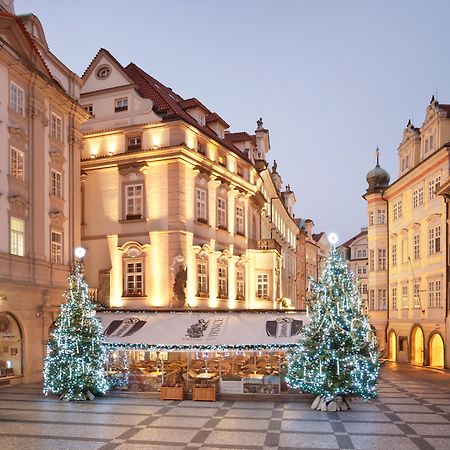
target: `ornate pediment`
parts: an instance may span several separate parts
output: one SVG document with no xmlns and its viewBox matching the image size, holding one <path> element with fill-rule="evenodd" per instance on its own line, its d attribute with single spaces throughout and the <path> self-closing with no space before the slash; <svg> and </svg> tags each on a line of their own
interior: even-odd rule
<svg viewBox="0 0 450 450">
<path fill-rule="evenodd" d="M 118 167 L 120 175 L 124 176 L 135 175 L 141 175 L 147 173 L 147 172 L 149 168 L 147 163 L 145 162 L 136 162 L 136 163 L 120 165 Z"/>
<path fill-rule="evenodd" d="M 29 141 L 29 139 L 27 135 L 23 129 L 21 127 L 17 126 L 9 126 L 8 129 L 11 141 L 13 141 L 18 142 L 18 143 L 23 145 Z"/>
<path fill-rule="evenodd" d="M 403 136 L 401 144 L 402 145 L 411 140 L 411 139 L 416 140 L 420 139 L 420 130 L 413 125 L 411 121 L 412 120 L 409 120 L 407 125 L 403 132 Z"/>
<path fill-rule="evenodd" d="M 12 195 L 8 197 L 8 201 L 11 207 L 14 208 L 18 208 L 27 209 L 30 207 L 30 203 L 23 197 L 20 195 Z"/>
<path fill-rule="evenodd" d="M 59 150 L 61 149 L 56 149 L 52 148 L 49 151 L 49 155 L 52 162 L 55 162 L 59 164 L 63 164 L 67 161 L 66 160 L 64 157 L 63 151 Z"/>
<path fill-rule="evenodd" d="M 67 219 L 62 212 L 56 209 L 51 209 L 49 212 L 49 216 L 53 225 L 61 227 Z"/>
</svg>

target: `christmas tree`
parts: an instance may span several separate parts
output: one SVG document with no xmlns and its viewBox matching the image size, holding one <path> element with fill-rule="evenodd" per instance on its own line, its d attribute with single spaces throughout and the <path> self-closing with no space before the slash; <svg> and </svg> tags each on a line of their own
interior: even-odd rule
<svg viewBox="0 0 450 450">
<path fill-rule="evenodd" d="M 107 361 L 106 341 L 103 335 L 101 323 L 95 317 L 95 309 L 88 293 L 88 286 L 83 277 L 83 268 L 80 256 L 77 260 L 73 269 L 68 276 L 69 288 L 64 295 L 68 301 L 60 306 L 60 314 L 56 321 L 47 346 L 47 354 L 44 364 L 44 394 L 51 392 L 60 395 L 61 399 L 68 400 L 77 400 L 92 399 L 94 393 L 105 393 L 108 387 L 105 375 L 105 365 Z M 79 256 L 82 249 L 77 249 Z"/>
<path fill-rule="evenodd" d="M 359 295 L 357 282 L 337 249 L 332 248 L 328 257 L 320 280 L 316 283 L 311 280 L 312 295 L 308 298 L 307 311 L 312 321 L 303 328 L 297 348 L 288 354 L 287 381 L 290 386 L 318 395 L 312 406 L 315 409 L 327 410 L 348 409 L 347 397 L 361 397 L 367 400 L 376 396 L 376 384 L 378 379 L 380 366 L 376 337 L 368 319 L 366 306 Z"/>
</svg>

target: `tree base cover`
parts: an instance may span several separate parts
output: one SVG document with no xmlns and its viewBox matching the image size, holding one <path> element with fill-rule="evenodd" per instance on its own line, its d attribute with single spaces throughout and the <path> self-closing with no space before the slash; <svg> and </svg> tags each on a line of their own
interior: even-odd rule
<svg viewBox="0 0 450 450">
<path fill-rule="evenodd" d="M 336 396 L 330 397 L 318 395 L 313 402 L 311 406 L 311 409 L 319 411 L 327 411 L 331 412 L 342 411 L 350 410 L 351 408 L 349 402 L 351 398 L 340 396 Z"/>
</svg>

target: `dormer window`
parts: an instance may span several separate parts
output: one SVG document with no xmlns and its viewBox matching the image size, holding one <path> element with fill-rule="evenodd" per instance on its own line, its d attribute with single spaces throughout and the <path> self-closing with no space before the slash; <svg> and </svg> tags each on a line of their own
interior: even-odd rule
<svg viewBox="0 0 450 450">
<path fill-rule="evenodd" d="M 198 121 L 200 125 L 205 126 L 205 115 L 201 113 L 199 113 L 198 116 Z"/>
<path fill-rule="evenodd" d="M 226 159 L 225 155 L 221 154 L 219 154 L 218 159 L 218 161 L 221 166 L 226 167 Z"/>
<path fill-rule="evenodd" d="M 136 150 L 140 150 L 141 148 L 141 136 L 136 136 L 134 137 L 129 137 L 127 141 L 127 150 L 129 151 Z"/>
<path fill-rule="evenodd" d="M 129 110 L 128 109 L 128 98 L 121 98 L 115 100 L 115 112 L 120 112 Z"/>
<path fill-rule="evenodd" d="M 93 104 L 83 105 L 84 110 L 93 116 Z"/>
<path fill-rule="evenodd" d="M 202 155 L 206 156 L 206 145 L 204 143 L 198 142 L 197 149 L 198 147 L 198 153 L 202 154 Z"/>
<path fill-rule="evenodd" d="M 111 72 L 111 71 L 110 67 L 106 65 L 103 65 L 99 67 L 96 72 L 96 77 L 100 79 L 104 79 L 108 78 Z"/>
</svg>

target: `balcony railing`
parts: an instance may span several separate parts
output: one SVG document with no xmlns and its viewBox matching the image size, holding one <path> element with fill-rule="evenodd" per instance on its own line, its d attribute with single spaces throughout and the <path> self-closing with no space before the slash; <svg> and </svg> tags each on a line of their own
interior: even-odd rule
<svg viewBox="0 0 450 450">
<path fill-rule="evenodd" d="M 277 250 L 281 255 L 281 245 L 274 239 L 263 239 L 259 240 L 249 239 L 249 248 L 259 250 Z"/>
</svg>

